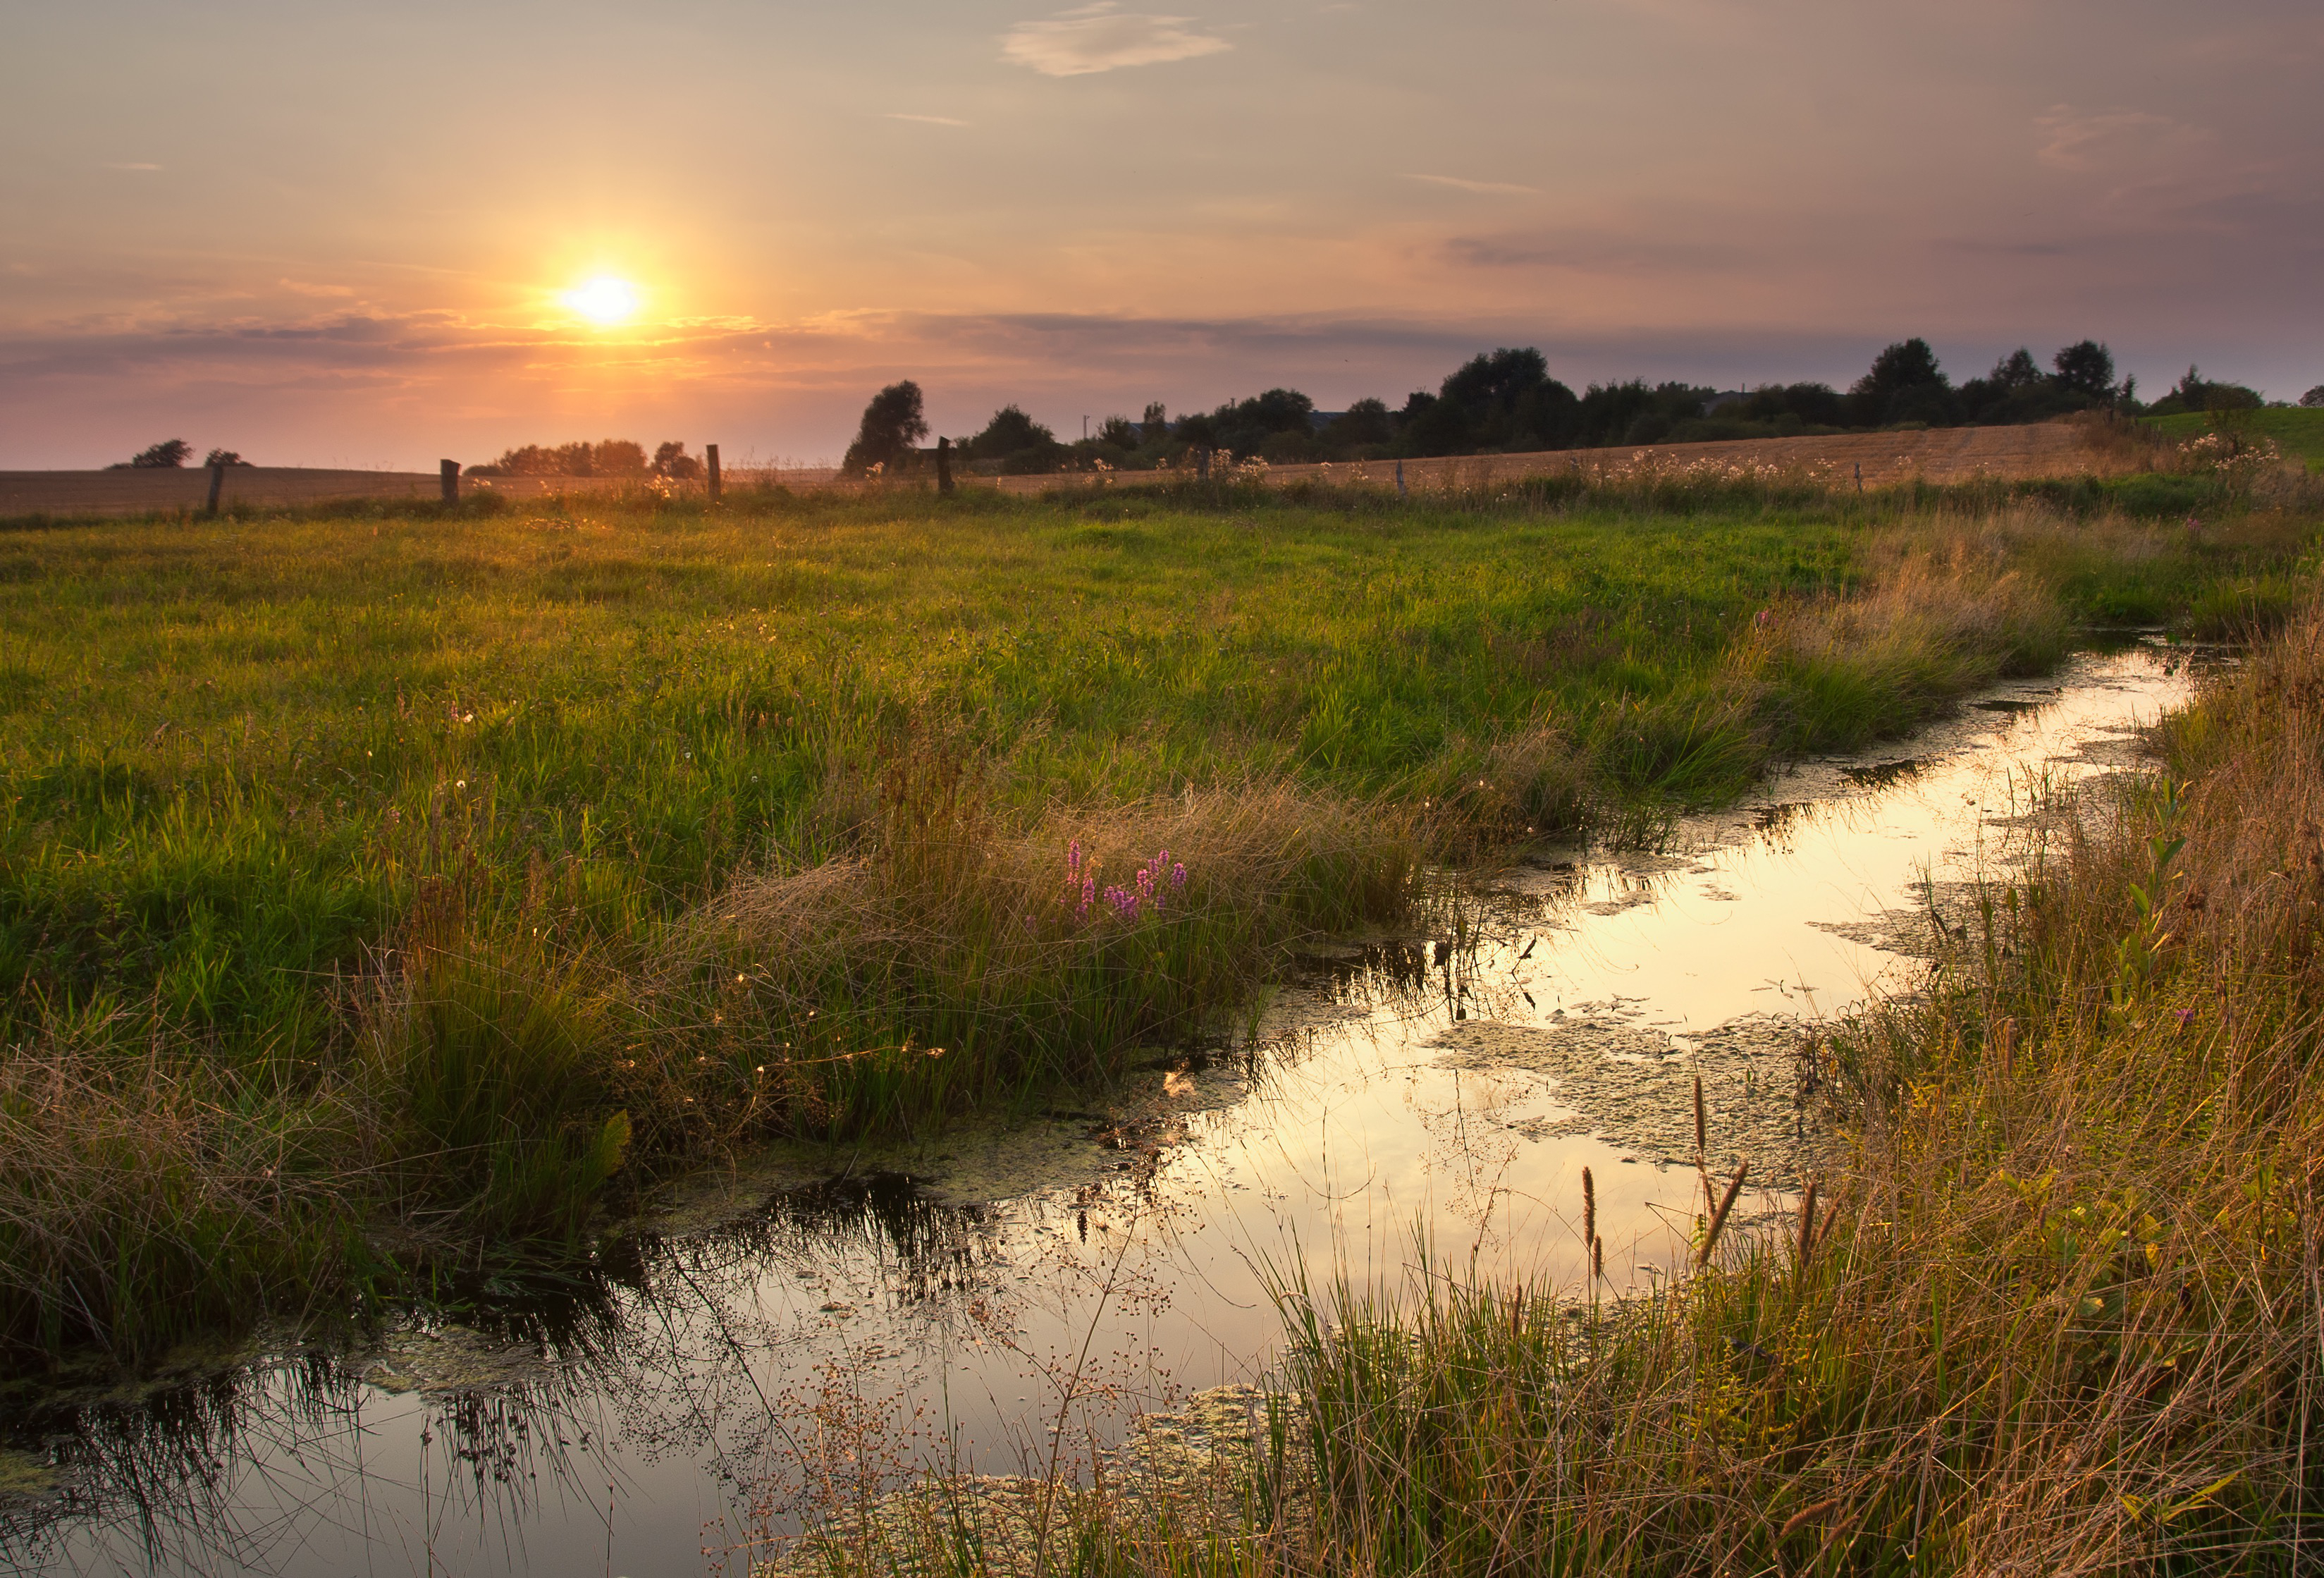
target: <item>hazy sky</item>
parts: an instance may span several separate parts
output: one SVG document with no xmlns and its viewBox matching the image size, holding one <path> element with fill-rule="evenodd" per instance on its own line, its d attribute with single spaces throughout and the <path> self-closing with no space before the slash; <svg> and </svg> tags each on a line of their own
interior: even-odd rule
<svg viewBox="0 0 2324 1578">
<path fill-rule="evenodd" d="M 790 3 L 243 0 L 0 0 L 0 467 L 98 465 L 170 435 L 272 463 L 421 466 L 577 436 L 721 441 L 730 458 L 835 456 L 881 383 L 918 378 L 938 430 L 963 434 L 1012 399 L 1065 435 L 1158 398 L 1176 411 L 1290 383 L 1332 409 L 1369 392 L 1397 402 L 1481 347 L 1537 344 L 1569 384 L 1642 374 L 1721 384 L 1855 376 L 1886 340 L 1925 334 L 1958 378 L 2013 348 L 2098 337 L 2155 392 L 2190 363 L 2290 399 L 2324 379 L 2324 15 L 2318 0 L 1963 0 L 1909 5 L 1832 0 L 1201 1 L 1042 7 L 989 0 Z M 608 275 L 636 284 L 637 316 L 610 329 L 576 317 L 563 293 Z"/>
</svg>

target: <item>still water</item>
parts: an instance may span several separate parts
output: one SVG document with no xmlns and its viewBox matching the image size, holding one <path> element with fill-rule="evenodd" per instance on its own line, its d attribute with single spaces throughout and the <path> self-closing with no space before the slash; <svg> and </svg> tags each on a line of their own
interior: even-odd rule
<svg viewBox="0 0 2324 1578">
<path fill-rule="evenodd" d="M 1554 852 L 1471 886 L 1440 934 L 1335 948 L 1304 962 L 1256 1024 L 1258 1047 L 1150 1070 L 1161 1114 L 1105 1165 L 999 1201 L 936 1195 L 890 1172 L 753 1193 L 747 1177 L 608 1247 L 596 1278 L 560 1286 L 487 1287 L 357 1355 L 279 1352 L 191 1383 L 6 1421 L 5 1470 L 46 1494 L 0 1500 L 0 1567 L 36 1573 L 739 1573 L 818 1496 L 872 1490 L 938 1463 L 999 1472 L 1076 1459 L 1188 1390 L 1263 1377 L 1281 1326 L 1270 1290 L 1297 1277 L 1391 1278 L 1425 1255 L 1582 1286 L 1581 1170 L 1592 1168 L 1608 1278 L 1618 1289 L 1666 1275 L 1683 1260 L 1702 1188 L 1692 1165 L 1692 1081 L 1703 1079 L 1714 1165 L 1750 1164 L 1748 1211 L 1778 1212 L 1813 1157 L 1799 1087 L 1801 1039 L 1876 992 L 1912 989 L 1931 898 L 1943 914 L 1959 881 L 2006 861 L 2036 789 L 2128 763 L 2131 731 L 2185 697 L 2174 653 L 2143 647 L 2079 658 L 2050 680 L 2000 689 L 1899 750 L 1801 765 L 1738 811 L 1684 824 L 1665 856 L 1625 860 Z"/>
</svg>

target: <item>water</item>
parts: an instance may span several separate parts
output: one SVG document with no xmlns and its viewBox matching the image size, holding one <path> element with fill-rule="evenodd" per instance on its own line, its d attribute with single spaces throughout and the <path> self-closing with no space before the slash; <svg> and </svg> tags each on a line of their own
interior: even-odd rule
<svg viewBox="0 0 2324 1578">
<path fill-rule="evenodd" d="M 1393 1276 L 1422 1253 L 1581 1282 L 1580 1171 L 1593 1169 L 1608 1277 L 1619 1287 L 1669 1274 L 1683 1260 L 1702 1188 L 1692 1165 L 1691 1081 L 1703 1076 L 1716 1165 L 1751 1164 L 1744 1213 L 1778 1211 L 1813 1152 L 1800 1125 L 1799 1038 L 1876 992 L 1911 986 L 1915 906 L 1991 863 L 2040 779 L 2070 780 L 2127 760 L 2126 731 L 2184 698 L 2185 675 L 2141 648 L 2079 658 L 2052 680 L 2003 689 L 1898 752 L 1803 765 L 1739 811 L 1685 826 L 1674 858 L 1540 860 L 1478 889 L 1458 936 L 1375 943 L 1305 961 L 1261 1024 L 1267 1056 L 1173 1069 L 1158 1104 L 1179 1110 L 1103 1170 L 1001 1204 L 943 1204 L 901 1177 L 875 1174 L 760 1198 L 712 1231 L 639 1234 L 615 1247 L 589 1283 L 475 1288 L 468 1305 L 354 1356 L 283 1352 L 183 1384 L 9 1421 L 0 1473 L 51 1477 L 46 1496 L 0 1502 L 0 1561 L 28 1573 L 346 1573 L 746 1571 L 767 1534 L 794 1526 L 799 1486 L 873 1488 L 933 1461 L 1001 1472 L 1084 1455 L 1135 1414 L 1198 1388 L 1260 1376 L 1281 1327 L 1268 1289 L 1294 1273 Z"/>
</svg>

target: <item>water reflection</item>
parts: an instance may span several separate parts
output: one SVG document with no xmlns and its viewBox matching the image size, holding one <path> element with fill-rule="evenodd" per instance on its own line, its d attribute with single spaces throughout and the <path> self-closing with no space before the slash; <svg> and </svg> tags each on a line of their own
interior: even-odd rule
<svg viewBox="0 0 2324 1578">
<path fill-rule="evenodd" d="M 1416 1227 L 1449 1251 L 1512 1259 L 1555 1279 L 1577 1275 L 1579 1171 L 1593 1168 L 1609 1269 L 1659 1276 L 1681 1260 L 1695 1187 L 1669 1094 L 1702 1076 L 1720 1144 L 1801 1147 L 1799 1033 L 1902 969 L 1879 929 L 1926 878 L 1974 867 L 2026 771 L 2095 771 L 2085 747 L 2172 699 L 2184 683 L 2135 653 L 2080 663 L 2054 695 L 2020 687 L 1932 735 L 1914 756 L 1810 764 L 1758 804 L 1681 828 L 1672 851 L 1624 860 L 1548 851 L 1462 891 L 1433 935 L 1370 940 L 1299 960 L 1260 1032 L 1268 1052 L 1252 1095 L 1219 1110 L 1194 1103 L 1167 1121 L 1061 1114 L 1120 1158 L 1100 1176 L 995 1204 L 947 1203 L 905 1173 L 854 1170 L 746 1203 L 712 1231 L 620 1237 L 584 1265 L 533 1268 L 447 1284 L 438 1302 L 344 1356 L 296 1353 L 144 1398 L 60 1402 L 5 1425 L 8 1445 L 58 1466 L 61 1486 L 44 1501 L 0 1506 L 0 1562 L 28 1571 L 312 1573 L 497 1571 L 672 1572 L 703 1563 L 737 1572 L 816 1495 L 862 1492 L 916 1472 L 929 1457 L 1007 1470 L 1070 1437 L 1080 1450 L 1118 1434 L 1128 1414 L 1190 1389 L 1252 1376 L 1276 1332 L 1267 1278 L 1303 1263 L 1364 1274 L 1407 1257 Z M 1214 1051 L 1157 1057 L 1143 1077 L 1194 1090 L 1230 1063 Z"/>
</svg>

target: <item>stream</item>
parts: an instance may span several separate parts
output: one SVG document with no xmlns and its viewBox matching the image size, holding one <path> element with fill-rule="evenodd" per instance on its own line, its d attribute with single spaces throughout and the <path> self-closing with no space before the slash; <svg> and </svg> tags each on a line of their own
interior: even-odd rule
<svg viewBox="0 0 2324 1578">
<path fill-rule="evenodd" d="M 1693 1160 L 1692 1081 L 1702 1079 L 1711 1167 L 1749 1166 L 1738 1222 L 1776 1220 L 1815 1156 L 1801 1048 L 1821 1023 L 1919 979 L 1935 924 L 1961 924 L 1965 880 L 1995 868 L 2040 788 L 2132 764 L 2135 730 L 2188 695 L 2183 653 L 2148 643 L 2077 656 L 2054 675 L 1978 696 L 1954 718 L 1877 753 L 1799 763 L 1737 810 L 1684 821 L 1665 855 L 1626 857 L 1550 850 L 1466 887 L 1443 935 L 1345 943 L 1301 959 L 1270 1000 L 1208 1055 L 1157 1055 L 1123 1110 L 1056 1112 L 1007 1132 L 964 1130 L 907 1155 L 852 1156 L 816 1180 L 774 1164 L 690 1182 L 605 1248 L 597 1277 L 480 1285 L 355 1353 L 265 1348 L 140 1388 L 67 1398 L 0 1423 L 0 1567 L 33 1573 L 356 1574 L 748 1572 L 768 1541 L 834 1498 L 876 1492 L 936 1464 L 985 1472 L 1084 1463 L 1140 1415 L 1221 1383 L 1262 1380 L 1283 1328 L 1271 1288 L 1398 1278 L 1423 1259 L 1582 1287 L 1582 1172 L 1591 1169 L 1609 1292 L 1642 1286 L 1683 1264 L 1702 1194 Z"/>
</svg>

